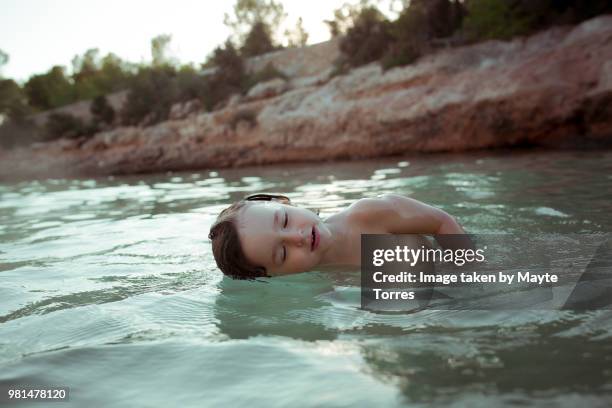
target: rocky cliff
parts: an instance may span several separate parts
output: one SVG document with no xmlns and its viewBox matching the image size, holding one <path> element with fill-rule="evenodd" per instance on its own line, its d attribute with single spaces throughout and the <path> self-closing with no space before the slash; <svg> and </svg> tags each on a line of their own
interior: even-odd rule
<svg viewBox="0 0 612 408">
<path fill-rule="evenodd" d="M 330 78 L 328 69 L 317 76 L 296 78 L 285 84 L 259 84 L 259 90 L 241 98 L 233 98 L 225 108 L 211 113 L 187 112 L 185 117 L 145 128 L 125 127 L 98 134 L 88 140 L 58 141 L 0 153 L 0 173 L 1 177 L 116 174 L 209 168 L 300 161 L 315 161 L 422 152 L 437 152 L 517 146 L 578 147 L 612 145 L 612 16 L 602 16 L 573 27 L 560 27 L 509 42 L 491 41 L 474 45 L 442 50 L 423 58 L 413 65 L 383 72 L 377 63 L 357 69 L 345 75 Z"/>
</svg>

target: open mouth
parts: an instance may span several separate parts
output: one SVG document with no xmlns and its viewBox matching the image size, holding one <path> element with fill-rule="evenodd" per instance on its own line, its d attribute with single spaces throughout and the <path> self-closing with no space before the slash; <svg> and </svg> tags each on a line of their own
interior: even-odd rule
<svg viewBox="0 0 612 408">
<path fill-rule="evenodd" d="M 318 244 L 318 239 L 317 232 L 315 226 L 313 226 L 311 233 L 311 251 L 313 251 L 317 248 Z"/>
<path fill-rule="evenodd" d="M 310 234 L 310 250 L 313 251 L 314 251 L 314 224 L 312 227 L 312 230 Z"/>
</svg>

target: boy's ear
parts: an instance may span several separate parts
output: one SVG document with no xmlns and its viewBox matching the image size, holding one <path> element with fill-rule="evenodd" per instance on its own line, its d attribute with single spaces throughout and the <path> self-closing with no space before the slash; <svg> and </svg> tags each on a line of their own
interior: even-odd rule
<svg viewBox="0 0 612 408">
<path fill-rule="evenodd" d="M 285 196 L 280 195 L 273 198 L 273 201 L 276 201 L 282 204 L 286 204 L 290 206 L 291 202 L 289 198 Z"/>
<path fill-rule="evenodd" d="M 262 193 L 257 193 L 259 194 L 254 194 L 250 195 L 245 198 L 246 201 L 273 201 L 278 202 L 284 204 L 291 204 L 290 200 L 287 196 Z"/>
</svg>

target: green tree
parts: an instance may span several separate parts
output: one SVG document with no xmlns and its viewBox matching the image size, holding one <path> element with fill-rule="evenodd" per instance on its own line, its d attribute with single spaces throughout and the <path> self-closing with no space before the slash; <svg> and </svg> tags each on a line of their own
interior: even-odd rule
<svg viewBox="0 0 612 408">
<path fill-rule="evenodd" d="M 241 54 L 245 57 L 250 57 L 260 55 L 274 50 L 278 47 L 274 45 L 267 25 L 261 22 L 256 22 L 247 36 L 241 49 Z"/>
<path fill-rule="evenodd" d="M 70 103 L 75 100 L 72 84 L 67 76 L 63 66 L 54 66 L 47 73 L 32 76 L 25 84 L 24 88 L 29 104 L 36 109 L 45 110 L 50 109 Z"/>
<path fill-rule="evenodd" d="M 99 51 L 96 47 L 88 50 L 81 56 L 77 55 L 72 59 L 73 75 L 72 74 L 73 86 L 74 99 L 77 100 L 91 99 L 104 92 L 104 89 L 99 89 L 99 85 L 97 82 L 97 78 L 99 71 L 100 60 L 99 55 Z"/>
<path fill-rule="evenodd" d="M 26 116 L 31 110 L 27 103 L 26 97 L 22 87 L 13 80 L 4 78 L 0 74 L 0 147 L 8 148 L 29 143 L 36 138 L 36 131 L 33 125 L 26 120 Z M 9 55 L 0 49 L 0 68 L 9 61 Z"/>
<path fill-rule="evenodd" d="M 47 140 L 51 140 L 59 138 L 76 138 L 85 134 L 86 128 L 82 120 L 72 115 L 64 113 L 52 113 L 48 118 L 45 127 L 46 132 L 45 139 Z"/>
<path fill-rule="evenodd" d="M 0 116 L 3 116 L 9 119 L 19 120 L 23 118 L 28 114 L 30 110 L 27 104 L 27 99 L 21 87 L 12 79 L 0 79 Z"/>
<path fill-rule="evenodd" d="M 448 37 L 455 33 L 461 26 L 465 11 L 462 4 L 456 0 L 412 0 L 401 12 L 398 17 L 392 24 L 391 30 L 392 40 L 387 52 L 381 61 L 383 68 L 387 69 L 394 66 L 412 63 L 422 55 L 428 53 L 434 48 L 433 40 Z"/>
<path fill-rule="evenodd" d="M 82 56 L 76 55 L 72 60 L 73 77 L 77 79 L 81 76 L 85 76 L 83 77 L 94 75 L 98 70 L 100 65 L 99 50 L 98 48 L 92 48 L 85 51 L 85 52 Z"/>
<path fill-rule="evenodd" d="M 106 93 L 113 92 L 125 89 L 128 85 L 136 70 L 136 65 L 122 61 L 116 54 L 109 53 L 101 59 L 100 65 L 97 77 L 98 87 Z"/>
<path fill-rule="evenodd" d="M 90 113 L 92 114 L 93 120 L 96 123 L 112 124 L 115 117 L 115 112 L 113 108 L 109 105 L 107 100 L 104 95 L 100 95 L 93 100 L 90 106 Z"/>
<path fill-rule="evenodd" d="M 343 62 L 353 67 L 365 64 L 379 59 L 383 56 L 387 49 L 391 40 L 390 23 L 379 10 L 374 7 L 368 7 L 361 10 L 360 14 L 356 18 L 354 22 L 340 42 L 339 47 L 343 57 L 342 58 Z"/>
<path fill-rule="evenodd" d="M 99 50 L 95 48 L 86 51 L 82 56 L 77 55 L 72 59 L 73 73 L 72 77 L 73 83 L 73 91 L 75 100 L 87 100 L 116 91 L 124 89 L 129 85 L 129 80 L 133 75 L 134 67 L 124 62 L 114 54 L 110 53 L 102 58 L 99 57 Z"/>
<path fill-rule="evenodd" d="M 210 110 L 215 108 L 216 105 L 226 99 L 233 94 L 242 94 L 248 85 L 248 78 L 243 59 L 229 39 L 223 47 L 216 47 L 210 61 L 211 65 L 215 67 L 215 73 L 208 79 L 208 90 L 206 99 L 204 101 L 205 107 Z"/>
<path fill-rule="evenodd" d="M 509 15 L 504 16 L 512 25 L 516 18 L 527 20 L 527 27 L 524 32 L 520 32 L 519 34 L 527 33 L 546 28 L 553 25 L 566 24 L 575 24 L 598 15 L 612 13 L 612 2 L 607 0 L 508 0 L 508 5 L 513 12 Z M 477 9 L 478 3 L 472 5 L 468 0 L 468 8 L 477 14 L 480 10 Z"/>
<path fill-rule="evenodd" d="M 420 8 L 425 16 L 427 36 L 429 39 L 438 38 L 444 38 L 452 35 L 461 25 L 465 12 L 462 4 L 457 0 L 413 0 L 409 7 L 414 8 Z"/>
<path fill-rule="evenodd" d="M 130 125 L 137 125 L 142 123 L 146 119 L 147 124 L 152 124 L 165 120 L 168 116 L 171 106 L 177 99 L 178 91 L 175 79 L 176 73 L 174 68 L 170 66 L 161 66 L 159 67 L 142 67 L 135 76 L 132 81 L 128 95 L 121 112 L 121 119 L 122 123 Z"/>
<path fill-rule="evenodd" d="M 168 34 L 162 34 L 155 37 L 151 40 L 151 45 L 152 65 L 158 67 L 166 65 L 174 65 L 174 62 L 169 55 L 169 46 L 172 40 L 172 36 Z"/>
<path fill-rule="evenodd" d="M 431 29 L 428 24 L 426 9 L 417 3 L 412 3 L 400 13 L 397 20 L 393 22 L 391 29 L 392 40 L 381 62 L 382 68 L 387 69 L 396 66 L 409 64 L 415 61 L 428 50 L 431 37 L 430 33 Z"/>
<path fill-rule="evenodd" d="M 341 36 L 346 34 L 350 28 L 354 26 L 356 21 L 359 17 L 364 9 L 371 8 L 373 6 L 370 0 L 360 0 L 355 4 L 346 2 L 340 7 L 334 10 L 333 15 L 333 19 L 329 20 L 324 20 L 324 22 L 328 27 L 330 34 L 333 38 Z"/>
<path fill-rule="evenodd" d="M 177 76 L 176 78 L 178 90 L 178 101 L 187 101 L 195 99 L 204 100 L 208 91 L 208 84 L 205 78 L 191 65 L 183 65 L 177 72 Z"/>
<path fill-rule="evenodd" d="M 303 26 L 303 21 L 301 16 L 298 20 L 296 26 L 293 30 L 285 30 L 285 36 L 287 40 L 287 47 L 302 47 L 306 45 L 309 37 L 309 35 L 306 31 Z"/>
<path fill-rule="evenodd" d="M 0 124 L 6 119 L 22 119 L 28 112 L 27 100 L 22 88 L 12 79 L 4 79 L 0 74 Z M 9 60 L 9 55 L 1 50 L 0 51 L 0 70 Z"/>
<path fill-rule="evenodd" d="M 212 91 L 218 87 L 227 86 L 226 82 L 231 83 L 231 75 L 236 69 L 236 63 L 230 59 L 228 69 L 219 69 L 213 80 L 209 80 L 204 77 L 190 65 L 184 65 L 177 70 L 174 66 L 148 67 L 141 67 L 130 83 L 128 97 L 121 110 L 120 115 L 121 123 L 131 125 L 150 125 L 167 119 L 173 104 L 198 99 L 202 101 L 209 109 L 213 107 L 215 103 Z M 216 82 L 215 87 L 211 86 L 211 82 Z M 219 58 L 212 63 L 220 63 Z M 242 67 L 240 58 L 238 68 Z"/>
<path fill-rule="evenodd" d="M 257 25 L 262 25 L 266 27 L 265 31 L 269 34 L 272 43 L 277 33 L 280 25 L 287 16 L 281 3 L 274 0 L 237 0 L 233 7 L 233 15 L 226 13 L 224 16 L 224 24 L 231 29 L 233 33 L 232 38 L 235 43 L 240 45 L 244 44 L 249 34 L 253 32 Z"/>
<path fill-rule="evenodd" d="M 582 0 L 565 0 L 570 3 L 564 8 L 563 6 L 552 0 L 547 0 L 551 2 L 553 6 L 556 5 L 559 11 L 566 12 L 571 8 L 573 20 L 572 22 L 576 23 L 599 15 L 612 13 L 612 2 L 608 0 L 590 0 L 586 1 Z"/>
<path fill-rule="evenodd" d="M 515 0 L 470 0 L 466 2 L 467 15 L 464 21 L 463 27 L 467 35 L 473 40 L 500 39 L 508 39 L 518 35 L 523 35 L 528 33 L 532 26 L 534 19 L 534 15 L 526 14 L 520 6 L 519 2 Z"/>
</svg>

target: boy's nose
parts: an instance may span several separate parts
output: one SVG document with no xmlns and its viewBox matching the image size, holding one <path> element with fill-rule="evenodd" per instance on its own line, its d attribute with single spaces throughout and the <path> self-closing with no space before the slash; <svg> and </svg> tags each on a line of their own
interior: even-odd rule
<svg viewBox="0 0 612 408">
<path fill-rule="evenodd" d="M 297 229 L 287 233 L 285 237 L 285 241 L 290 244 L 297 246 L 304 246 L 307 244 L 306 239 L 306 235 L 303 229 L 299 229 L 298 231 Z"/>
</svg>

